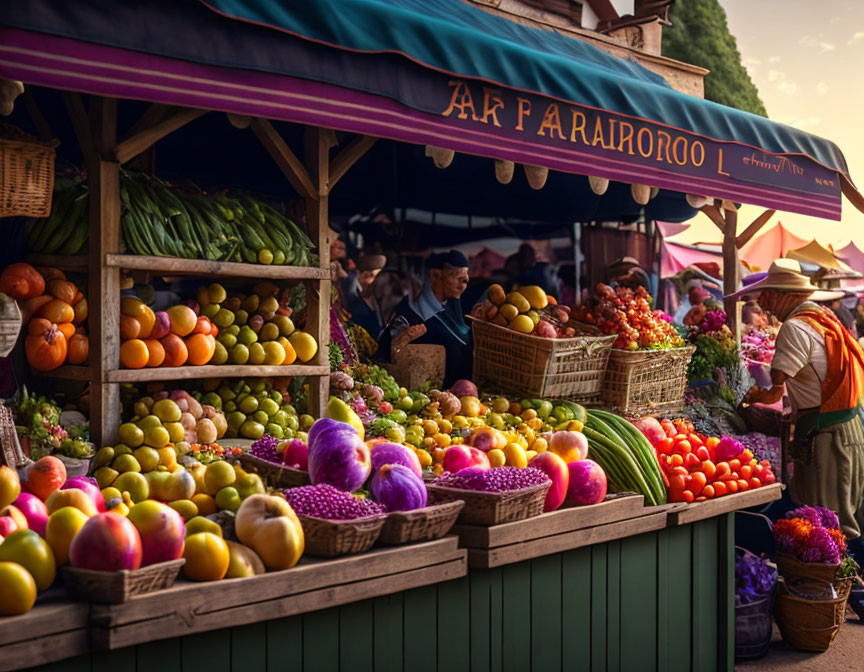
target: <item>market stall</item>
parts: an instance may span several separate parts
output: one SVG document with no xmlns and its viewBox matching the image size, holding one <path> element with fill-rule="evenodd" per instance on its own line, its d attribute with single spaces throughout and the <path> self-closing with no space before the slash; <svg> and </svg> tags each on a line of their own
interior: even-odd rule
<svg viewBox="0 0 864 672">
<path fill-rule="evenodd" d="M 26 375 L 37 384 L 89 383 L 89 441 L 95 444 L 90 481 L 77 481 L 48 454 L 38 469 L 4 438 L 6 460 L 24 468 L 22 501 L 50 516 L 71 508 L 72 541 L 48 544 L 27 530 L 7 527 L 0 563 L 15 565 L 17 539 L 68 557 L 60 586 L 26 560 L 41 595 L 32 610 L 0 620 L 0 670 L 55 663 L 60 670 L 106 665 L 123 670 L 159 665 L 259 669 L 294 663 L 304 669 L 538 668 L 585 664 L 597 669 L 732 669 L 733 511 L 780 498 L 770 465 L 735 444 L 685 425 L 666 423 L 652 437 L 628 421 L 650 410 L 663 420 L 680 412 L 691 350 L 651 308 L 648 295 L 613 292 L 575 315 L 539 291 L 495 295 L 473 316 L 475 369 L 484 389 L 404 390 L 378 366 L 331 369 L 334 353 L 328 228 L 331 210 L 362 211 L 391 192 L 391 205 L 572 223 L 637 216 L 676 222 L 703 210 L 734 240 L 735 201 L 839 218 L 841 190 L 858 200 L 837 147 L 813 136 L 676 93 L 653 73 L 566 38 L 515 25 L 455 1 L 436 6 L 311 3 L 301 8 L 242 2 L 96 7 L 42 0 L 6 11 L 0 21 L 0 75 L 27 87 L 11 121 L 47 138 L 61 137 L 58 156 L 84 167 L 86 176 L 55 184 L 53 205 L 22 227 L 30 269 L 18 267 L 6 279 L 25 311 Z M 103 516 L 146 545 L 148 522 L 139 508 L 177 520 L 163 564 L 94 559 Z M 57 448 L 77 441 L 62 424 L 50 392 L 47 397 L 20 395 L 15 409 Z M 90 352 L 54 351 L 63 324 Z M 47 224 L 61 203 L 79 210 L 55 219 L 73 242 L 55 240 Z M 621 301 L 639 306 L 631 321 L 617 319 Z M 259 530 L 276 529 L 277 551 L 259 538 Z M 518 57 L 533 66 L 513 73 L 505 64 Z M 87 492 L 112 510 L 90 512 Z M 590 410 L 563 397 L 618 411 Z M 763 170 L 777 160 L 789 171 Z"/>
</svg>

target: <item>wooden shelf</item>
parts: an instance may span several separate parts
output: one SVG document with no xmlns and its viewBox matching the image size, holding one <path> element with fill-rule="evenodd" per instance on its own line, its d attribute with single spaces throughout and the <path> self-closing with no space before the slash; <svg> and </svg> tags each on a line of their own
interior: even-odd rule
<svg viewBox="0 0 864 672">
<path fill-rule="evenodd" d="M 752 490 L 727 495 L 703 502 L 690 504 L 678 509 L 669 512 L 669 526 L 689 524 L 735 511 L 765 504 L 781 498 L 784 485 L 780 483 L 775 483 Z"/>
<path fill-rule="evenodd" d="M 329 366 L 305 365 L 275 366 L 237 365 L 205 365 L 199 366 L 165 367 L 134 369 L 120 369 L 106 371 L 106 381 L 112 383 L 141 382 L 222 378 L 243 378 L 289 376 L 329 376 Z"/>
<path fill-rule="evenodd" d="M 41 594 L 32 610 L 23 615 L 2 618 L 0 630 L 0 672 L 42 665 L 87 653 L 90 649 L 89 619 L 90 605 L 86 603 L 67 601 L 64 589 L 55 587 Z"/>
<path fill-rule="evenodd" d="M 69 365 L 62 366 L 52 370 L 39 372 L 31 369 L 33 375 L 69 380 L 84 381 L 89 381 L 91 378 L 91 369 L 86 366 L 78 366 Z"/>
<path fill-rule="evenodd" d="M 88 267 L 88 258 L 84 255 L 75 256 L 65 255 L 55 255 L 39 254 L 33 253 L 26 256 L 26 261 L 34 266 L 44 266 L 57 268 L 64 271 L 86 271 Z"/>
<path fill-rule="evenodd" d="M 184 259 L 180 258 L 115 254 L 106 254 L 106 266 L 134 270 L 142 270 L 157 273 L 184 275 L 200 275 L 281 280 L 308 280 L 325 279 L 329 277 L 329 268 L 253 264 L 232 262 Z"/>
</svg>

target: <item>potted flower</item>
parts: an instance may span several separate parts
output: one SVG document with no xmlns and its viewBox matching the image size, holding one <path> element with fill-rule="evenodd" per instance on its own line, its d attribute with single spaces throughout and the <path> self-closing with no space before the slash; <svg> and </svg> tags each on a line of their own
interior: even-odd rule
<svg viewBox="0 0 864 672">
<path fill-rule="evenodd" d="M 777 568 L 773 563 L 742 548 L 736 548 L 735 565 L 735 652 L 736 658 L 754 658 L 764 655 L 770 645 L 772 634 L 772 612 L 777 581 Z"/>
<path fill-rule="evenodd" d="M 831 510 L 818 506 L 803 506 L 788 513 L 775 523 L 773 530 L 777 551 L 777 564 L 779 572 L 787 582 L 806 579 L 832 582 L 837 578 L 838 570 L 846 554 L 846 538 L 842 531 L 836 514 Z"/>
</svg>

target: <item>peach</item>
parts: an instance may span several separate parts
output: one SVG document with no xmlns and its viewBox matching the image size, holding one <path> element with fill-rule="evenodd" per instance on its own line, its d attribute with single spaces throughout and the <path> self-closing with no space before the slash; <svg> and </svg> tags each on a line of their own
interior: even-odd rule
<svg viewBox="0 0 864 672">
<path fill-rule="evenodd" d="M 528 466 L 541 470 L 551 479 L 552 483 L 547 493 L 544 505 L 544 512 L 556 510 L 564 503 L 568 491 L 569 481 L 569 472 L 568 465 L 556 454 L 547 451 L 536 456 L 529 461 Z"/>
<path fill-rule="evenodd" d="M 146 500 L 137 504 L 129 511 L 128 518 L 138 530 L 141 539 L 142 555 L 141 565 L 146 566 L 179 558 L 183 555 L 185 531 L 185 525 L 181 516 L 175 509 L 154 500 Z"/>
</svg>

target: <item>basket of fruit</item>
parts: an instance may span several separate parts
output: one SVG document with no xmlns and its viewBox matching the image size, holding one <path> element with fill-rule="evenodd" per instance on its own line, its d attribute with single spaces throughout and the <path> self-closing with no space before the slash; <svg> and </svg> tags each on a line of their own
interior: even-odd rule
<svg viewBox="0 0 864 672">
<path fill-rule="evenodd" d="M 277 488 L 289 488 L 302 486 L 310 484 L 310 478 L 308 472 L 308 448 L 301 440 L 281 441 L 270 435 L 264 435 L 253 443 L 248 453 L 241 454 L 238 459 L 243 468 L 258 474 L 266 481 Z"/>
<path fill-rule="evenodd" d="M 132 597 L 172 587 L 181 568 L 185 563 L 185 559 L 180 558 L 151 565 L 134 570 L 103 571 L 70 567 L 63 567 L 63 580 L 66 590 L 75 598 L 91 602 L 109 604 L 119 604 L 127 601 Z"/>
<path fill-rule="evenodd" d="M 447 534 L 455 523 L 465 504 L 461 499 L 429 506 L 419 509 L 407 511 L 396 511 L 388 514 L 379 538 L 379 542 L 386 545 L 393 545 L 438 539 Z"/>
<path fill-rule="evenodd" d="M 505 467 L 486 469 L 469 467 L 456 474 L 446 474 L 427 484 L 430 503 L 440 503 L 460 500 L 466 503 L 458 518 L 460 523 L 491 526 L 525 519 L 542 514 L 545 498 L 551 484 L 550 479 L 542 471 L 532 468 Z"/>
<path fill-rule="evenodd" d="M 538 287 L 525 287 L 506 295 L 498 284 L 489 289 L 490 300 L 476 307 L 471 316 L 474 344 L 473 378 L 501 390 L 529 396 L 566 398 L 584 403 L 598 400 L 614 336 L 581 332 L 571 323 L 569 307 L 550 305 L 548 296 Z"/>
<path fill-rule="evenodd" d="M 302 523 L 305 540 L 305 553 L 312 556 L 331 557 L 365 552 L 371 548 L 379 537 L 386 518 L 385 510 L 372 500 L 361 498 L 326 484 L 319 484 L 299 487 L 283 491 L 286 499 Z"/>
</svg>

